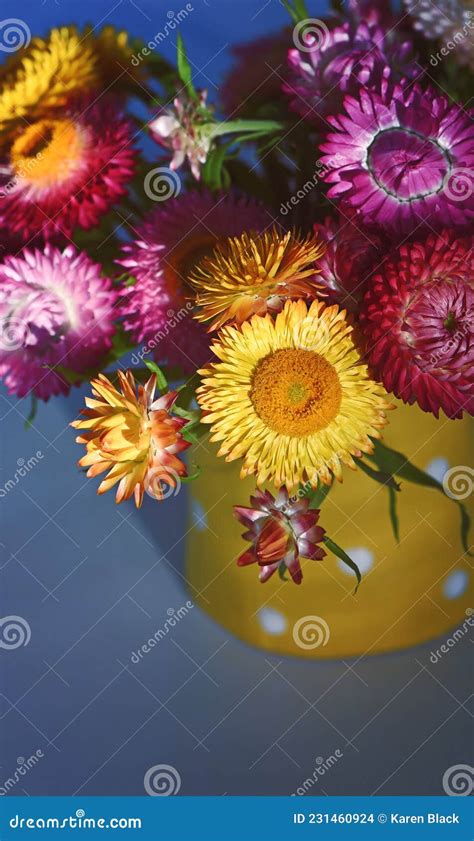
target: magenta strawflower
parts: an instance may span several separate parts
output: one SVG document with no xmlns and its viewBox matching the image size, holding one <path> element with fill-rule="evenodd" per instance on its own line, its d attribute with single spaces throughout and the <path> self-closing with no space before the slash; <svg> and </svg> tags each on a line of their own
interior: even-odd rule
<svg viewBox="0 0 474 841">
<path fill-rule="evenodd" d="M 346 0 L 346 5 L 348 17 L 355 22 L 365 21 L 369 23 L 377 23 L 390 28 L 394 26 L 395 22 L 390 3 L 385 0 Z"/>
<path fill-rule="evenodd" d="M 417 402 L 424 411 L 431 412 L 437 417 L 441 408 L 449 418 L 460 418 L 464 412 L 474 414 L 474 238 L 456 239 L 452 232 L 444 231 L 439 235 L 431 235 L 424 241 L 403 245 L 372 279 L 360 313 L 360 323 L 366 338 L 368 361 L 376 377 L 382 380 L 386 388 L 407 403 Z"/>
<path fill-rule="evenodd" d="M 62 251 L 46 243 L 43 251 L 25 249 L 18 257 L 8 256 L 0 265 L 0 374 L 10 393 L 22 397 L 31 392 L 45 401 L 52 395 L 68 392 L 70 387 L 65 378 L 51 367 L 62 366 L 75 372 L 83 372 L 99 363 L 112 344 L 114 307 L 118 297 L 110 279 L 101 276 L 101 267 L 71 245 Z"/>
<path fill-rule="evenodd" d="M 288 54 L 288 60 L 291 70 L 289 77 L 283 88 L 290 98 L 292 108 L 304 117 L 319 122 L 320 118 L 339 111 L 345 93 L 355 93 L 361 85 L 367 87 L 379 86 L 382 80 L 390 78 L 393 83 L 403 78 L 414 78 L 421 72 L 412 57 L 412 43 L 408 40 L 398 41 L 394 31 L 385 31 L 378 23 L 365 20 L 357 23 L 348 21 L 331 29 L 326 28 L 315 35 L 309 31 L 304 37 L 303 49 L 291 49 Z"/>
<path fill-rule="evenodd" d="M 326 249 L 318 263 L 319 271 L 317 280 L 327 288 L 327 303 L 336 303 L 348 310 L 357 310 L 373 271 L 381 261 L 383 253 L 383 239 L 380 231 L 366 226 L 361 227 L 349 216 L 340 216 L 337 220 L 330 217 L 325 218 L 324 224 L 314 224 L 316 237 L 326 244 Z"/>
<path fill-rule="evenodd" d="M 260 567 L 259 579 L 264 584 L 282 564 L 287 568 L 295 584 L 300 584 L 303 577 L 299 558 L 322 560 L 327 554 L 320 545 L 325 535 L 325 530 L 317 525 L 319 518 L 319 510 L 309 508 L 309 499 L 297 495 L 289 497 L 286 487 L 282 487 L 275 498 L 269 491 L 256 490 L 254 495 L 250 497 L 251 507 L 234 506 L 235 517 L 248 529 L 242 536 L 252 543 L 251 547 L 240 555 L 236 563 L 241 566 L 257 563 Z"/>
<path fill-rule="evenodd" d="M 135 153 L 131 143 L 131 128 L 128 122 L 118 114 L 112 104 L 101 102 L 90 109 L 48 117 L 22 127 L 4 153 L 0 161 L 0 227 L 21 238 L 25 244 L 37 235 L 47 240 L 62 234 L 69 237 L 76 227 L 88 229 L 98 224 L 101 218 L 126 191 L 126 186 L 133 173 Z"/>
<path fill-rule="evenodd" d="M 344 103 L 345 114 L 327 118 L 334 128 L 320 148 L 327 154 L 320 159 L 328 168 L 325 178 L 332 185 L 328 192 L 329 198 L 343 199 L 345 205 L 356 210 L 362 222 L 381 225 L 403 233 L 410 233 L 422 224 L 438 229 L 447 225 L 460 231 L 468 228 L 474 218 L 474 110 L 465 110 L 432 88 L 422 90 L 417 84 L 404 91 L 402 87 L 383 84 L 380 93 L 361 88 L 356 96 L 346 96 Z"/>
<path fill-rule="evenodd" d="M 152 212 L 140 231 L 140 239 L 123 247 L 126 257 L 119 262 L 136 280 L 135 284 L 124 289 L 121 308 L 125 328 L 131 333 L 133 341 L 142 346 L 139 352 L 150 353 L 158 362 L 179 365 L 190 374 L 210 359 L 209 339 L 204 328 L 192 318 L 193 305 L 189 299 L 195 295 L 187 285 L 187 279 L 192 270 L 203 257 L 210 254 L 218 243 L 245 230 L 263 230 L 271 221 L 271 217 L 263 207 L 255 201 L 237 198 L 233 193 L 216 195 L 207 191 L 186 193 L 169 200 Z"/>
</svg>

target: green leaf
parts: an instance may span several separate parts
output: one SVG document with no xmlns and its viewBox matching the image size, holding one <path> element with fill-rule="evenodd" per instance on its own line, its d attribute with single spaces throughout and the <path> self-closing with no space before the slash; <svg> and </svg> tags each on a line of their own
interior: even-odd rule
<svg viewBox="0 0 474 841">
<path fill-rule="evenodd" d="M 226 154 L 233 141 L 228 142 L 230 143 L 221 144 L 215 147 L 209 155 L 202 170 L 202 175 L 203 183 L 212 190 L 220 190 L 223 186 L 223 170 Z"/>
<path fill-rule="evenodd" d="M 399 523 L 397 511 L 397 498 L 396 493 L 393 487 L 389 486 L 388 488 L 389 498 L 389 513 L 393 531 L 395 538 L 398 544 L 400 542 L 399 535 Z"/>
<path fill-rule="evenodd" d="M 183 428 L 182 434 L 185 440 L 190 442 L 192 444 L 198 443 L 200 438 L 202 438 L 209 433 L 209 429 L 203 424 L 198 420 L 187 425 Z"/>
<path fill-rule="evenodd" d="M 332 484 L 326 485 L 320 482 L 319 481 L 318 487 L 311 493 L 310 497 L 310 507 L 313 508 L 319 509 L 327 496 L 331 490 Z"/>
<path fill-rule="evenodd" d="M 400 484 L 396 482 L 391 474 L 381 471 L 375 470 L 360 459 L 355 459 L 358 467 L 372 479 L 394 491 L 400 491 Z"/>
<path fill-rule="evenodd" d="M 300 19 L 306 19 L 310 16 L 306 6 L 305 0 L 294 0 L 294 6 L 297 13 L 300 17 Z"/>
<path fill-rule="evenodd" d="M 374 461 L 381 470 L 394 473 L 409 482 L 437 490 L 442 493 L 445 498 L 452 501 L 459 506 L 461 522 L 460 527 L 461 542 L 464 550 L 470 557 L 472 553 L 469 548 L 470 517 L 465 507 L 461 501 L 449 497 L 445 492 L 442 483 L 435 479 L 424 471 L 414 465 L 401 453 L 388 447 L 377 440 L 373 440 L 374 452 L 367 457 Z"/>
<path fill-rule="evenodd" d="M 79 373 L 71 369 L 61 365 L 55 366 L 44 366 L 49 370 L 58 373 L 68 384 L 73 385 L 91 379 L 95 374 L 90 375 L 85 372 Z"/>
<path fill-rule="evenodd" d="M 145 361 L 145 365 L 150 371 L 156 375 L 157 386 L 160 391 L 166 391 L 168 388 L 168 383 L 164 374 L 160 368 L 155 362 L 151 361 Z"/>
<path fill-rule="evenodd" d="M 197 99 L 197 95 L 192 80 L 192 70 L 186 52 L 183 39 L 180 32 L 178 33 L 177 40 L 177 65 L 179 76 L 186 88 L 190 96 Z"/>
<path fill-rule="evenodd" d="M 215 124 L 212 129 L 211 137 L 214 138 L 222 135 L 243 133 L 247 134 L 252 133 L 257 133 L 261 136 L 284 130 L 285 126 L 284 122 L 273 120 L 256 120 L 238 119 L 236 120 L 230 120 Z"/>
<path fill-rule="evenodd" d="M 200 417 L 200 413 L 198 409 L 189 410 L 175 404 L 173 408 L 173 412 L 179 416 L 188 419 L 194 423 L 199 422 Z"/>
<path fill-rule="evenodd" d="M 373 440 L 374 450 L 373 454 L 369 454 L 368 458 L 376 463 L 381 470 L 392 474 L 396 474 L 410 482 L 433 488 L 442 488 L 441 483 L 414 465 L 401 453 L 389 448 L 377 440 Z"/>
<path fill-rule="evenodd" d="M 293 4 L 288 0 L 281 0 L 283 6 L 288 12 L 295 23 L 308 18 L 309 16 L 304 0 L 293 0 Z"/>
<path fill-rule="evenodd" d="M 199 465 L 195 465 L 196 469 L 194 473 L 190 475 L 180 477 L 180 482 L 186 484 L 196 480 L 201 474 L 202 470 Z"/>
<path fill-rule="evenodd" d="M 29 430 L 32 426 L 36 415 L 38 404 L 38 399 L 33 393 L 31 396 L 31 403 L 29 415 L 25 421 L 24 426 L 24 430 Z"/>
<path fill-rule="evenodd" d="M 279 564 L 278 571 L 279 576 L 282 581 L 286 582 L 289 580 L 286 573 L 287 573 L 287 569 L 286 564 L 283 562 Z"/>
<path fill-rule="evenodd" d="M 127 353 L 134 349 L 135 344 L 119 324 L 117 328 L 112 340 L 112 347 L 109 353 L 106 361 L 103 367 L 104 367 L 112 361 L 118 360 Z"/>
<path fill-rule="evenodd" d="M 323 541 L 330 551 L 346 564 L 355 574 L 358 582 L 354 592 L 354 595 L 357 591 L 362 579 L 360 571 L 357 565 L 343 549 L 336 543 L 326 535 Z"/>
</svg>

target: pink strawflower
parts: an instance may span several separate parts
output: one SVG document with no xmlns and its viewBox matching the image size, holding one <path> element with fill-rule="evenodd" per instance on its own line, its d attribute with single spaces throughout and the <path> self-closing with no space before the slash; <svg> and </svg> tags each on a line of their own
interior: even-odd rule
<svg viewBox="0 0 474 841">
<path fill-rule="evenodd" d="M 444 231 L 439 235 L 429 235 L 425 241 L 403 245 L 372 279 L 360 315 L 360 323 L 366 338 L 369 365 L 388 390 L 407 403 L 417 402 L 424 411 L 431 412 L 437 417 L 441 408 L 449 418 L 460 418 L 464 412 L 474 414 L 474 238 L 456 239 L 452 232 Z"/>
<path fill-rule="evenodd" d="M 361 88 L 356 96 L 345 96 L 344 114 L 327 118 L 334 128 L 320 148 L 326 153 L 320 160 L 329 168 L 324 178 L 333 185 L 328 192 L 329 198 L 343 199 L 345 205 L 356 210 L 362 222 L 380 225 L 402 233 L 410 233 L 421 224 L 440 230 L 446 224 L 460 231 L 469 227 L 474 216 L 474 110 L 465 110 L 432 88 L 423 90 L 416 84 L 409 89 L 383 84 L 380 92 Z"/>
<path fill-rule="evenodd" d="M 171 170 L 179 169 L 187 158 L 193 175 L 196 180 L 200 180 L 201 170 L 206 161 L 212 145 L 212 114 L 206 106 L 207 91 L 200 91 L 198 102 L 182 94 L 174 99 L 173 109 L 169 109 L 149 123 L 149 129 L 154 140 L 165 148 L 174 152 L 170 165 Z"/>
<path fill-rule="evenodd" d="M 133 173 L 135 153 L 131 143 L 131 127 L 117 112 L 111 102 L 105 105 L 102 101 L 86 110 L 51 116 L 24 126 L 9 145 L 0 164 L 0 225 L 27 244 L 36 234 L 47 240 L 60 234 L 70 237 L 76 227 L 88 229 L 98 224 L 101 218 L 126 192 L 126 185 Z"/>
<path fill-rule="evenodd" d="M 319 270 L 318 282 L 326 287 L 328 304 L 336 303 L 350 311 L 357 310 L 373 271 L 379 264 L 383 255 L 383 239 L 380 231 L 374 228 L 362 227 L 349 215 L 341 215 L 337 220 L 327 216 L 323 224 L 314 224 L 314 231 L 318 238 L 326 244 L 326 249 L 318 263 Z"/>
<path fill-rule="evenodd" d="M 339 112 L 345 93 L 356 93 L 360 85 L 366 88 L 379 87 L 383 78 L 397 81 L 403 78 L 415 78 L 419 73 L 419 67 L 412 57 L 412 43 L 408 40 L 398 41 L 393 31 L 386 31 L 374 20 L 378 17 L 375 13 L 373 22 L 349 20 L 331 29 L 315 27 L 315 35 L 309 27 L 306 35 L 302 29 L 302 48 L 292 49 L 287 54 L 291 72 L 283 88 L 290 98 L 291 107 L 304 117 L 318 123 L 322 117 Z"/>
<path fill-rule="evenodd" d="M 236 563 L 241 566 L 257 563 L 260 567 L 259 579 L 264 584 L 282 564 L 287 568 L 295 584 L 300 584 L 303 577 L 299 557 L 320 560 L 327 554 L 319 544 L 324 540 L 325 530 L 317 525 L 319 518 L 319 510 L 309 508 L 308 498 L 289 497 L 286 488 L 282 486 L 275 499 L 269 491 L 256 490 L 254 495 L 250 497 L 251 507 L 234 506 L 234 515 L 246 528 L 243 538 L 251 542 L 252 546 L 240 555 Z"/>
<path fill-rule="evenodd" d="M 59 372 L 50 369 L 54 366 L 62 366 L 75 372 L 83 372 L 99 363 L 112 344 L 114 307 L 118 297 L 110 279 L 101 276 L 101 267 L 71 245 L 62 251 L 46 243 L 43 251 L 25 249 L 18 257 L 8 256 L 0 266 L 0 374 L 10 393 L 22 397 L 30 392 L 46 401 L 51 395 L 69 392 L 70 385 Z"/>
<path fill-rule="evenodd" d="M 391 7 L 390 0 L 360 0 L 346 0 L 347 4 L 347 14 L 350 19 L 356 22 L 365 21 L 369 23 L 377 23 L 390 28 L 394 26 L 395 21 Z"/>
<path fill-rule="evenodd" d="M 124 289 L 121 309 L 125 328 L 131 333 L 133 341 L 142 346 L 137 353 L 152 354 L 157 362 L 180 366 L 187 373 L 191 373 L 210 360 L 209 339 L 205 330 L 192 316 L 193 305 L 190 299 L 194 294 L 187 285 L 187 279 L 191 271 L 204 256 L 209 255 L 220 241 L 252 229 L 262 231 L 271 221 L 271 217 L 263 207 L 254 200 L 237 198 L 234 193 L 214 195 L 206 191 L 201 193 L 191 192 L 169 200 L 151 213 L 141 230 L 139 239 L 123 248 L 126 255 L 120 262 L 136 280 L 135 284 Z"/>
</svg>

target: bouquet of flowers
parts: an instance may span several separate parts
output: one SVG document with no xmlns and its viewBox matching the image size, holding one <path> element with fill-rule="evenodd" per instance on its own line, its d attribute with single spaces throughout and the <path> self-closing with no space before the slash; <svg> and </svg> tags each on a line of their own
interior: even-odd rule
<svg viewBox="0 0 474 841">
<path fill-rule="evenodd" d="M 474 111 L 468 107 L 470 73 L 474 66 L 474 13 L 460 0 L 407 2 L 397 14 L 377 0 L 336 1 L 330 18 L 313 18 L 304 0 L 284 0 L 289 25 L 281 32 L 235 49 L 235 64 L 214 104 L 196 87 L 183 38 L 178 33 L 176 68 L 159 56 L 159 39 L 146 45 L 109 26 L 99 32 L 67 25 L 40 39 L 8 26 L 2 33 L 7 60 L 0 69 L 0 123 L 2 134 L 0 177 L 0 375 L 11 394 L 32 397 L 31 422 L 38 403 L 90 380 L 92 393 L 80 418 L 72 422 L 85 453 L 78 463 L 93 478 L 100 476 L 99 495 L 116 486 L 116 501 L 166 498 L 168 489 L 187 481 L 200 480 L 199 442 L 205 435 L 220 443 L 218 456 L 241 462 L 241 477 L 255 477 L 255 492 L 245 506 L 235 499 L 234 513 L 245 529 L 240 565 L 257 564 L 262 583 L 276 573 L 302 583 L 301 559 L 322 560 L 328 551 L 350 566 L 360 582 L 359 567 L 324 530 L 324 501 L 335 479 L 341 482 L 347 469 L 360 470 L 387 489 L 389 519 L 398 540 L 397 508 L 403 480 L 439 490 L 460 507 L 462 544 L 468 550 L 469 515 L 450 489 L 382 442 L 394 398 L 454 421 L 474 411 Z"/>
</svg>

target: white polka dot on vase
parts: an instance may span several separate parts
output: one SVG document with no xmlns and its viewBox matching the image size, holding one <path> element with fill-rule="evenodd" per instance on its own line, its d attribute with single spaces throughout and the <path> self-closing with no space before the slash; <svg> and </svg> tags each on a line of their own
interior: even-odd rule
<svg viewBox="0 0 474 841">
<path fill-rule="evenodd" d="M 449 599 L 456 599 L 463 595 L 468 586 L 468 574 L 463 570 L 454 570 L 445 580 L 443 584 L 443 595 Z"/>
<path fill-rule="evenodd" d="M 194 526 L 200 531 L 204 531 L 207 527 L 207 515 L 199 501 L 193 498 L 192 503 L 191 512 Z"/>
<path fill-rule="evenodd" d="M 345 550 L 349 556 L 357 565 L 361 573 L 364 574 L 368 572 L 374 563 L 374 555 L 372 551 L 366 547 L 353 547 Z M 354 574 L 350 567 L 341 560 L 338 560 L 338 565 L 341 570 L 347 574 L 353 576 Z"/>
<path fill-rule="evenodd" d="M 425 470 L 430 476 L 440 482 L 442 482 L 444 477 L 446 473 L 449 468 L 449 462 L 446 458 L 442 457 L 437 457 L 433 459 L 426 465 Z"/>
<path fill-rule="evenodd" d="M 278 611 L 272 608 L 265 607 L 258 610 L 257 617 L 259 622 L 264 631 L 273 635 L 280 635 L 285 632 L 287 625 L 287 621 L 284 615 Z"/>
</svg>

